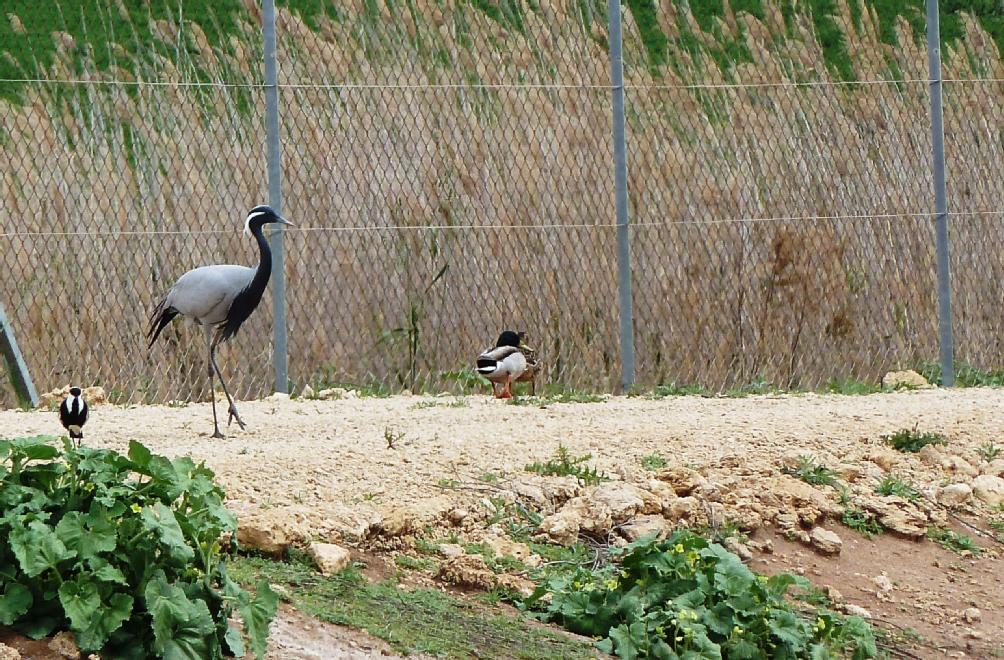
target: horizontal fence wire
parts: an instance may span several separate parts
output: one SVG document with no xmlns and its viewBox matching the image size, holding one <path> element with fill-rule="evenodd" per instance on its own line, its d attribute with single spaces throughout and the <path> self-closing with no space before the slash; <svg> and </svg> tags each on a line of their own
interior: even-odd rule
<svg viewBox="0 0 1004 660">
<path fill-rule="evenodd" d="M 285 233 L 291 387 L 349 385 L 376 391 L 481 392 L 471 362 L 504 328 L 525 331 L 543 361 L 536 389 L 616 391 L 620 379 L 611 101 L 602 17 L 592 19 L 593 38 L 582 38 L 578 19 L 529 22 L 519 46 L 494 40 L 499 26 L 474 20 L 471 30 L 503 55 L 492 57 L 446 43 L 431 51 L 395 24 L 329 24 L 318 32 L 282 9 L 279 42 L 284 214 L 298 225 Z M 856 79 L 794 73 L 797 56 L 756 49 L 727 75 L 686 56 L 654 73 L 639 35 L 625 25 L 625 85 L 631 263 L 638 387 L 678 382 L 716 389 L 768 383 L 781 387 L 817 387 L 838 379 L 877 380 L 886 369 L 924 365 L 938 355 L 928 93 L 922 46 L 904 46 L 900 70 L 864 69 Z M 0 79 L 0 144 L 6 165 L 0 190 L 9 219 L 0 230 L 0 266 L 9 272 L 0 293 L 40 392 L 72 383 L 103 385 L 115 401 L 153 403 L 210 396 L 201 333 L 178 321 L 148 350 L 144 334 L 155 304 L 186 269 L 213 263 L 256 264 L 256 248 L 241 233 L 246 210 L 267 199 L 263 85 L 258 67 L 219 53 L 201 69 L 142 70 L 129 80 L 108 71 L 54 70 L 51 76 Z M 997 283 L 1003 279 L 1001 187 L 992 167 L 1004 146 L 1000 66 L 980 71 L 950 69 L 944 83 L 954 301 L 959 357 L 990 368 L 1002 359 Z M 271 391 L 271 307 L 267 298 L 222 354 L 221 363 L 239 397 L 259 397 Z M 13 404 L 12 393 L 0 387 L 0 404 Z"/>
</svg>

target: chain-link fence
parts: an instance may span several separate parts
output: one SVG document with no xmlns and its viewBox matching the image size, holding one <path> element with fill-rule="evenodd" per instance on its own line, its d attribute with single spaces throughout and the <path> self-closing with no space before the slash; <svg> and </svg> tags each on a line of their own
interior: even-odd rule
<svg viewBox="0 0 1004 660">
<path fill-rule="evenodd" d="M 475 384 L 471 362 L 505 328 L 525 331 L 544 362 L 537 387 L 615 391 L 621 379 L 612 113 L 606 7 L 586 2 L 487 12 L 474 4 L 420 5 L 405 13 L 379 5 L 307 16 L 279 7 L 278 31 L 283 213 L 299 226 L 284 235 L 290 386 L 349 384 L 383 390 L 465 391 Z M 682 8 L 660 61 L 638 19 L 625 10 L 625 82 L 631 269 L 638 386 L 672 382 L 724 388 L 765 380 L 784 387 L 812 387 L 834 378 L 877 379 L 887 368 L 915 366 L 938 357 L 930 127 L 925 49 L 906 37 L 896 49 L 879 42 L 874 24 L 860 27 L 861 52 L 850 49 L 858 80 L 846 82 L 826 67 L 810 20 L 779 24 L 790 40 L 776 39 L 778 17 L 729 16 L 716 29 L 740 49 L 724 62 L 690 17 Z M 260 10 L 251 3 L 228 47 L 215 47 L 194 23 L 158 24 L 158 40 L 197 52 L 183 61 L 152 61 L 129 77 L 66 51 L 43 80 L 0 80 L 5 223 L 0 232 L 0 262 L 7 273 L 0 294 L 39 391 L 74 383 L 101 384 L 119 401 L 150 402 L 208 396 L 202 331 L 177 321 L 149 351 L 143 335 L 155 302 L 186 269 L 213 263 L 255 264 L 258 254 L 240 232 L 247 209 L 267 200 L 264 115 L 266 87 L 260 76 Z M 968 22 L 970 56 L 946 61 L 945 109 L 957 357 L 988 368 L 1000 363 L 999 257 L 1000 187 L 993 166 L 1004 143 L 1000 128 L 1004 73 L 995 47 Z M 272 301 L 268 295 L 236 339 L 221 351 L 222 366 L 239 397 L 260 396 L 272 389 Z"/>
</svg>

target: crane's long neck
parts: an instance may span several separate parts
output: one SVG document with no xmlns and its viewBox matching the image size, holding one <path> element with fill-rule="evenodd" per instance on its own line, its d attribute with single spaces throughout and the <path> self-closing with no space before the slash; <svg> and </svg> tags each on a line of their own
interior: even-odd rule
<svg viewBox="0 0 1004 660">
<path fill-rule="evenodd" d="M 262 227 L 258 227 L 252 231 L 258 245 L 260 254 L 259 263 L 254 276 L 247 289 L 254 297 L 255 305 L 259 302 L 264 292 L 270 277 L 272 266 L 272 256 L 270 247 L 267 240 L 264 236 Z"/>
<path fill-rule="evenodd" d="M 272 257 L 270 248 L 266 239 L 263 234 L 262 227 L 258 226 L 252 229 L 252 233 L 256 240 L 260 251 L 260 257 L 258 266 L 250 283 L 234 298 L 227 316 L 220 329 L 217 341 L 225 341 L 234 335 L 242 324 L 256 308 L 260 302 L 269 281 L 272 265 Z"/>
</svg>

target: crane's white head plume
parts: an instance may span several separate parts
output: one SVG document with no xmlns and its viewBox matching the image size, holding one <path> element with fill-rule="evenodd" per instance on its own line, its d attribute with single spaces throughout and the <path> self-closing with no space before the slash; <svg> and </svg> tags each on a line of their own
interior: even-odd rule
<svg viewBox="0 0 1004 660">
<path fill-rule="evenodd" d="M 250 237 L 253 231 L 253 225 L 259 227 L 269 223 L 279 223 L 293 226 L 293 224 L 282 217 L 273 209 L 267 205 L 258 205 L 249 211 L 245 221 L 244 232 L 245 236 Z"/>
</svg>

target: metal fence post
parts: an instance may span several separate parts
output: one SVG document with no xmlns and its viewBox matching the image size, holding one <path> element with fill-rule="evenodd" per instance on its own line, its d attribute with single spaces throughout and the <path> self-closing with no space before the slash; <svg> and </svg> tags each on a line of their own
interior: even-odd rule
<svg viewBox="0 0 1004 660">
<path fill-rule="evenodd" d="M 276 25 L 274 0 L 263 0 L 263 34 L 266 114 L 267 168 L 269 195 L 269 204 L 281 215 L 282 201 L 281 183 L 282 179 L 279 127 L 279 108 L 276 53 Z M 283 244 L 283 225 L 273 225 L 270 235 L 270 243 L 273 255 L 272 276 L 274 366 L 275 392 L 288 392 L 288 343 L 285 297 L 285 278 Z"/>
<path fill-rule="evenodd" d="M 930 83 L 931 128 L 936 221 L 936 248 L 940 357 L 943 386 L 950 387 L 955 385 L 950 276 L 947 199 L 945 169 L 940 38 L 940 26 L 937 0 L 926 0 L 927 43 Z"/>
<path fill-rule="evenodd" d="M 15 392 L 22 404 L 28 403 L 33 407 L 37 407 L 39 403 L 39 398 L 26 363 L 18 347 L 14 334 L 12 325 L 8 319 L 4 306 L 0 302 L 0 368 L 6 363 Z"/>
<path fill-rule="evenodd" d="M 630 238 L 628 208 L 625 119 L 621 21 L 621 0 L 608 0 L 609 48 L 612 96 L 613 134 L 618 271 L 618 287 L 622 376 L 622 387 L 627 392 L 635 383 L 635 366 L 632 299 L 631 288 Z"/>
</svg>

